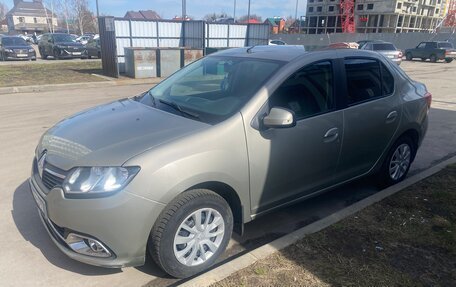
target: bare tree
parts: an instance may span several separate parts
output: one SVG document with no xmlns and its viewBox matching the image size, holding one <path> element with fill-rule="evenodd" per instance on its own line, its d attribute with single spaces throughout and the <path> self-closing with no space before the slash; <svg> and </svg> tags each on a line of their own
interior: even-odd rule
<svg viewBox="0 0 456 287">
<path fill-rule="evenodd" d="M 9 10 L 5 3 L 4 2 L 0 2 L 0 21 L 1 21 L 5 18 L 6 14 Z"/>
<path fill-rule="evenodd" d="M 72 3 L 72 9 L 74 12 L 75 19 L 77 22 L 77 26 L 78 30 L 82 36 L 87 30 L 90 30 L 90 32 L 94 32 L 93 30 L 95 29 L 94 16 L 92 12 L 90 11 L 87 0 L 70 0 Z"/>
<path fill-rule="evenodd" d="M 210 22 L 213 22 L 217 20 L 217 19 L 224 18 L 229 18 L 229 16 L 224 12 L 220 13 L 212 13 L 208 14 L 203 17 L 203 20 Z"/>
</svg>

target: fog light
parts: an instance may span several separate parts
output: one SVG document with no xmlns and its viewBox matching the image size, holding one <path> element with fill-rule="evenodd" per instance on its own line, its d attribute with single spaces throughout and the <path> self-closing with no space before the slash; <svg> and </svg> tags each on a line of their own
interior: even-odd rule
<svg viewBox="0 0 456 287">
<path fill-rule="evenodd" d="M 97 257 L 105 257 L 103 258 L 111 257 L 111 254 L 107 248 L 100 242 L 94 239 L 80 235 L 72 233 L 70 233 L 65 240 L 68 246 L 74 251 L 80 254 Z"/>
</svg>

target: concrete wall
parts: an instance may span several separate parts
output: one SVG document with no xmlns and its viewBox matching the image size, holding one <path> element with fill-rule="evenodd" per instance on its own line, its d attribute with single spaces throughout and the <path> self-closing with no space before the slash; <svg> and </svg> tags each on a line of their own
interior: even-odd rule
<svg viewBox="0 0 456 287">
<path fill-rule="evenodd" d="M 415 47 L 419 43 L 423 41 L 444 41 L 449 39 L 456 48 L 456 35 L 449 33 L 432 34 L 428 33 L 358 33 L 348 34 L 338 33 L 336 34 L 284 34 L 270 35 L 271 39 L 278 39 L 284 41 L 290 45 L 304 45 L 307 50 L 313 50 L 325 47 L 332 43 L 343 42 L 355 42 L 368 39 L 369 40 L 382 40 L 390 42 L 396 45 L 397 48 L 402 49 Z"/>
</svg>

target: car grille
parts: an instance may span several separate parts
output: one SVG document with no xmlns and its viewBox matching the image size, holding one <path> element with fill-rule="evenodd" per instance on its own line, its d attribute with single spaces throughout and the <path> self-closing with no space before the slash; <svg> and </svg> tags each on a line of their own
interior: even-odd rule
<svg viewBox="0 0 456 287">
<path fill-rule="evenodd" d="M 28 50 L 22 49 L 16 49 L 13 51 L 17 54 L 27 54 L 28 52 Z"/>
<path fill-rule="evenodd" d="M 46 168 L 43 171 L 42 182 L 45 187 L 50 190 L 54 188 L 54 187 L 61 186 L 64 180 L 64 178 L 57 176 L 54 174 L 52 174 L 53 172 Z"/>
</svg>

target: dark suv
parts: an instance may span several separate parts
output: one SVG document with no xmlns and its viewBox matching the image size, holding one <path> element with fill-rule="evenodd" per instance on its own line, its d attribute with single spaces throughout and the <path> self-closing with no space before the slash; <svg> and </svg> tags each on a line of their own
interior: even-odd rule
<svg viewBox="0 0 456 287">
<path fill-rule="evenodd" d="M 80 43 L 75 42 L 71 35 L 62 33 L 51 33 L 49 34 L 44 34 L 41 38 L 38 45 L 40 54 L 43 59 L 47 59 L 49 56 L 53 56 L 54 59 L 69 58 L 86 58 L 86 50 L 85 46 Z"/>
</svg>

